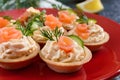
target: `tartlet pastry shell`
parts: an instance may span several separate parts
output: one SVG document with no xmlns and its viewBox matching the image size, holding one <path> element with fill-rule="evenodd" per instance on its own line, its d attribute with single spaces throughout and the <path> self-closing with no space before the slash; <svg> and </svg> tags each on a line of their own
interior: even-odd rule
<svg viewBox="0 0 120 80">
<path fill-rule="evenodd" d="M 0 59 L 0 67 L 6 69 L 11 69 L 9 70 L 13 69 L 17 69 L 25 67 L 35 61 L 38 55 L 39 51 L 40 48 L 38 44 L 37 45 L 37 50 L 35 51 L 31 54 L 27 56 L 19 58 L 13 59 Z"/>
<path fill-rule="evenodd" d="M 43 61 L 46 62 L 46 63 L 50 69 L 51 69 L 56 72 L 63 73 L 69 73 L 77 71 L 82 67 L 82 65 L 90 61 L 92 57 L 92 54 L 90 50 L 86 47 L 84 47 L 85 51 L 86 54 L 84 59 L 78 62 L 65 63 L 59 62 L 55 62 L 50 60 L 43 57 L 41 53 L 39 53 L 40 56 Z"/>
<path fill-rule="evenodd" d="M 95 51 L 99 49 L 97 48 L 99 48 L 104 44 L 108 42 L 110 37 L 109 36 L 109 35 L 106 31 L 105 33 L 105 37 L 102 41 L 94 43 L 85 43 L 83 44 L 91 50 L 91 51 Z"/>
</svg>

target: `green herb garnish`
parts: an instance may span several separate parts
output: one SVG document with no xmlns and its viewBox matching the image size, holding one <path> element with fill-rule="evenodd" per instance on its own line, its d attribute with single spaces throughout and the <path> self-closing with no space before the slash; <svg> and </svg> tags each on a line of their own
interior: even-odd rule
<svg viewBox="0 0 120 80">
<path fill-rule="evenodd" d="M 53 37 L 53 33 L 49 30 L 41 30 L 41 32 L 42 36 L 43 36 L 52 41 L 54 40 Z"/>
<path fill-rule="evenodd" d="M 83 23 L 87 23 L 88 25 L 88 20 L 87 16 L 83 15 L 78 18 L 80 19 L 77 19 L 77 22 L 81 23 L 79 24 Z"/>
<path fill-rule="evenodd" d="M 58 27 L 56 27 L 54 31 L 53 29 L 53 33 L 57 41 L 58 41 L 59 37 L 64 34 L 61 30 L 60 31 Z"/>
<path fill-rule="evenodd" d="M 46 37 L 48 39 L 53 41 L 54 40 L 58 41 L 59 37 L 63 35 L 64 33 L 60 30 L 59 29 L 57 26 L 53 31 L 49 30 L 41 30 L 41 32 L 42 36 Z M 54 38 L 55 36 L 55 40 Z"/>
<path fill-rule="evenodd" d="M 23 35 L 27 36 L 32 35 L 34 30 L 31 30 L 29 26 L 25 27 L 21 25 L 20 21 L 17 20 L 17 21 L 13 23 L 18 26 L 15 28 L 21 31 Z"/>
<path fill-rule="evenodd" d="M 97 21 L 95 19 L 89 18 L 85 15 L 83 13 L 81 16 L 80 15 L 78 20 L 77 18 L 77 22 L 81 24 L 86 23 L 87 24 L 92 23 L 96 23 Z"/>
<path fill-rule="evenodd" d="M 43 27 L 44 25 L 45 19 L 45 15 L 46 11 L 44 10 L 39 13 L 41 14 L 36 14 L 29 18 L 29 19 L 26 26 L 28 26 L 34 28 L 36 28 L 32 25 L 36 25 L 35 24 L 39 26 L 37 27 Z"/>
<path fill-rule="evenodd" d="M 9 21 L 12 20 L 12 17 L 8 16 L 3 16 L 3 18 L 9 20 Z"/>
<path fill-rule="evenodd" d="M 20 20 L 19 22 L 18 20 L 13 23 L 13 24 L 17 25 L 16 29 L 20 30 L 24 36 L 25 31 L 24 27 L 21 25 Z"/>
<path fill-rule="evenodd" d="M 29 18 L 27 22 L 26 21 L 24 26 L 23 27 L 19 20 L 17 20 L 14 24 L 18 25 L 17 26 L 17 29 L 22 30 L 20 31 L 24 34 L 22 35 L 29 36 L 34 34 L 32 33 L 40 27 L 44 26 L 45 17 L 45 13 L 46 13 L 44 9 L 43 12 L 42 10 L 40 14 L 35 14 Z"/>
</svg>

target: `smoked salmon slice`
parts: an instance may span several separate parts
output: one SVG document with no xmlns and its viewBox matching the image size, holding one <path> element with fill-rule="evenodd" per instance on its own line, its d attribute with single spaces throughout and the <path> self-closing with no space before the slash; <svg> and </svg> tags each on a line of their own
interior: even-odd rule
<svg viewBox="0 0 120 80">
<path fill-rule="evenodd" d="M 72 50 L 74 46 L 73 40 L 70 38 L 66 36 L 61 36 L 58 41 L 58 45 L 60 49 L 65 50 L 63 51 L 68 52 L 72 51 Z"/>
<path fill-rule="evenodd" d="M 8 20 L 3 18 L 4 17 L 0 17 L 0 28 L 5 27 L 9 24 L 9 21 Z"/>
<path fill-rule="evenodd" d="M 10 41 L 8 40 L 15 39 L 19 39 L 23 36 L 22 35 L 21 31 L 18 30 L 13 27 L 2 27 L 4 28 L 0 28 L 0 43 Z"/>
<path fill-rule="evenodd" d="M 55 29 L 57 27 L 62 27 L 62 23 L 57 19 L 58 18 L 52 15 L 46 15 L 45 21 L 45 25 L 51 28 L 51 29 Z"/>
<path fill-rule="evenodd" d="M 58 13 L 59 19 L 61 22 L 69 24 L 73 22 L 76 18 L 76 16 L 72 14 L 71 14 L 67 11 L 59 11 Z"/>
<path fill-rule="evenodd" d="M 79 36 L 83 39 L 87 39 L 88 38 L 90 34 L 88 30 L 88 25 L 86 24 L 78 24 L 76 27 L 75 31 L 78 35 Z"/>
</svg>

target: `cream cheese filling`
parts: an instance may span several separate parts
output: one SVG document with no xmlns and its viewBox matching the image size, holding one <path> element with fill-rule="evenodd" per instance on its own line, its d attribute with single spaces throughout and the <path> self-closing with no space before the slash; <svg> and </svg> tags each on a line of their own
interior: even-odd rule
<svg viewBox="0 0 120 80">
<path fill-rule="evenodd" d="M 105 33 L 102 27 L 96 24 L 91 24 L 93 25 L 88 25 L 89 27 L 90 37 L 89 35 L 88 39 L 84 40 L 84 42 L 89 43 L 95 43 L 101 41 L 105 38 Z"/>
<path fill-rule="evenodd" d="M 84 59 L 85 56 L 84 49 L 75 42 L 74 43 L 74 47 L 72 51 L 68 53 L 67 53 L 63 50 L 59 49 L 58 44 L 57 46 L 57 42 L 53 41 L 47 41 L 46 45 L 44 47 L 41 51 L 41 53 L 44 57 L 44 58 L 57 62 L 69 63 L 70 62 L 80 61 Z"/>
<path fill-rule="evenodd" d="M 102 41 L 105 37 L 105 33 L 104 29 L 100 26 L 96 24 L 92 24 L 88 25 L 88 26 L 90 34 L 88 38 L 87 39 L 83 39 L 84 42 L 87 43 L 96 43 Z M 77 35 L 76 31 L 75 33 L 75 27 L 74 29 L 68 32 L 68 35 L 75 34 L 73 35 Z M 81 39 L 82 39 L 82 38 L 81 37 Z"/>
<path fill-rule="evenodd" d="M 38 47 L 35 41 L 30 37 L 23 36 L 23 38 L 19 39 L 11 39 L 10 41 L 6 42 L 0 44 L 0 58 L 3 59 L 13 59 L 20 58 L 25 56 L 29 56 L 27 55 L 31 54 L 36 50 L 38 50 Z"/>
</svg>

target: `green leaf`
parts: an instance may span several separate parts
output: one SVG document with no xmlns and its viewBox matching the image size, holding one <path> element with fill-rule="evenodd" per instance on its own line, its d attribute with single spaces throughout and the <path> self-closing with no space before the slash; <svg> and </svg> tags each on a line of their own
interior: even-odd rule
<svg viewBox="0 0 120 80">
<path fill-rule="evenodd" d="M 53 37 L 53 33 L 49 30 L 41 30 L 41 32 L 42 36 L 43 36 L 52 41 L 54 40 Z"/>
<path fill-rule="evenodd" d="M 3 16 L 3 18 L 9 20 L 9 22 L 12 18 L 13 17 L 7 16 Z"/>
<path fill-rule="evenodd" d="M 17 20 L 17 21 L 12 24 L 14 24 L 18 26 L 15 28 L 21 31 L 23 35 L 28 36 L 32 35 L 34 31 L 35 30 L 31 30 L 31 28 L 29 26 L 25 27 L 27 26 L 22 26 L 19 20 Z"/>
<path fill-rule="evenodd" d="M 14 23 L 17 25 L 17 29 L 22 30 L 20 31 L 24 34 L 22 35 L 29 36 L 33 35 L 33 32 L 39 28 L 39 27 L 43 27 L 44 26 L 45 16 L 46 11 L 44 10 L 39 13 L 41 14 L 34 14 L 30 17 L 28 19 L 26 22 L 23 23 L 25 23 L 23 27 L 19 20 L 18 20 Z"/>
<path fill-rule="evenodd" d="M 25 28 L 25 26 L 24 28 L 18 20 L 17 21 L 12 24 L 14 24 L 18 26 L 15 28 L 21 31 L 23 35 L 25 35 L 25 31 L 26 33 Z"/>
<path fill-rule="evenodd" d="M 54 40 L 58 41 L 59 37 L 63 35 L 64 33 L 57 27 L 53 30 L 41 30 L 41 32 L 42 36 L 46 37 L 48 39 L 53 41 Z M 55 40 L 54 38 L 55 36 Z"/>
<path fill-rule="evenodd" d="M 78 20 L 77 18 L 77 22 L 81 23 L 79 24 L 86 23 L 88 24 L 88 20 L 87 16 L 83 15 L 84 16 L 80 16 Z"/>
<path fill-rule="evenodd" d="M 59 37 L 63 35 L 64 34 L 57 26 L 53 31 L 53 35 L 54 35 L 57 41 L 58 41 Z"/>
<path fill-rule="evenodd" d="M 34 27 L 32 26 L 35 22 L 39 27 L 43 27 L 44 25 L 45 19 L 45 15 L 46 11 L 44 10 L 39 13 L 41 14 L 35 14 L 31 17 L 29 18 L 27 24 L 29 26 L 31 26 Z"/>
<path fill-rule="evenodd" d="M 85 15 L 83 13 L 83 15 L 78 18 L 80 19 L 77 19 L 77 22 L 81 24 L 86 23 L 86 24 L 93 23 L 95 24 L 97 21 L 95 19 L 89 18 Z"/>
</svg>

